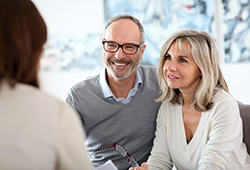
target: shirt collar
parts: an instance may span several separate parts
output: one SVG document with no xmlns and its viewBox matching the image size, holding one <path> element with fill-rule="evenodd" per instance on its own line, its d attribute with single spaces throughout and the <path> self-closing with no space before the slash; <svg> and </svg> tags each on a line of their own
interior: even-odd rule
<svg viewBox="0 0 250 170">
<path fill-rule="evenodd" d="M 100 74 L 100 84 L 105 98 L 109 98 L 111 97 L 115 99 L 115 97 L 109 87 L 106 80 L 106 68 L 103 68 Z M 135 82 L 134 86 L 131 90 L 136 92 L 141 86 L 143 82 L 142 83 L 142 79 L 140 73 L 139 74 L 138 69 L 135 77 Z"/>
<path fill-rule="evenodd" d="M 113 95 L 113 94 L 108 85 L 106 79 L 106 68 L 102 69 L 102 70 L 100 74 L 100 84 L 105 98 L 112 97 Z"/>
</svg>

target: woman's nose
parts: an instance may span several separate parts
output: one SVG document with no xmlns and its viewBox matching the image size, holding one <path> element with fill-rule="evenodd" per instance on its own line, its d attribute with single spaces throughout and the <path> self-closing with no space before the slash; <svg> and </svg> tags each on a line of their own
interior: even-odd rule
<svg viewBox="0 0 250 170">
<path fill-rule="evenodd" d="M 173 61 L 170 61 L 165 63 L 168 70 L 171 71 L 177 71 L 177 66 L 175 62 L 176 61 L 171 60 Z"/>
</svg>

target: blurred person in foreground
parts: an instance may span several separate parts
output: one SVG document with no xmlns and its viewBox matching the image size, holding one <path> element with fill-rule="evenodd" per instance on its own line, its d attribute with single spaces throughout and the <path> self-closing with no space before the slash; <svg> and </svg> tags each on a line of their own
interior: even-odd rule
<svg viewBox="0 0 250 170">
<path fill-rule="evenodd" d="M 219 60 L 216 45 L 210 35 L 205 32 L 198 32 L 194 30 L 184 30 L 174 34 L 166 41 L 161 50 L 157 74 L 162 92 L 162 96 L 157 100 L 163 102 L 158 112 L 156 136 L 149 160 L 140 167 L 134 168 L 130 168 L 130 170 L 163 170 L 172 169 L 173 165 L 178 169 L 193 170 L 213 169 L 243 170 L 250 169 L 250 158 L 247 152 L 245 143 L 243 143 L 242 124 L 237 101 L 229 94 L 227 85 L 223 77 L 219 64 Z"/>
<path fill-rule="evenodd" d="M 104 35 L 102 42 L 103 59 L 105 67 L 100 74 L 86 79 L 78 83 L 71 88 L 67 95 L 66 101 L 71 104 L 79 114 L 82 120 L 82 123 L 86 132 L 86 142 L 87 148 L 94 166 L 97 167 L 111 159 L 119 170 L 127 169 L 131 166 L 135 166 L 147 160 L 153 144 L 154 134 L 156 123 L 156 118 L 160 104 L 154 101 L 161 96 L 154 67 L 146 66 L 138 66 L 143 57 L 146 46 L 144 29 L 139 20 L 132 16 L 121 14 L 110 19 L 105 28 Z"/>
<path fill-rule="evenodd" d="M 59 100 L 40 91 L 38 81 L 37 75 L 39 67 L 39 62 L 42 52 L 44 44 L 47 38 L 47 30 L 44 21 L 33 3 L 29 0 L 0 0 L 0 128 L 0 134 L 1 138 L 0 147 L 0 169 L 42 169 L 46 170 L 63 169 L 77 170 L 81 169 L 88 170 L 92 169 L 89 161 L 84 142 L 84 133 L 82 129 L 80 121 L 76 114 L 70 106 Z"/>
</svg>

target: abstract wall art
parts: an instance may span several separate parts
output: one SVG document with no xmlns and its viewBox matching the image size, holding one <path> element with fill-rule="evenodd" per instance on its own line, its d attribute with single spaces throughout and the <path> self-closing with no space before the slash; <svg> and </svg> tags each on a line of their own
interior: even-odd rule
<svg viewBox="0 0 250 170">
<path fill-rule="evenodd" d="M 222 16 L 221 26 L 220 30 L 223 34 L 223 49 L 218 49 L 223 51 L 225 55 L 223 59 L 225 63 L 231 63 L 250 62 L 250 0 L 221 0 L 221 11 L 216 11 L 214 1 L 208 0 L 103 0 L 104 10 L 104 23 L 106 24 L 111 17 L 120 14 L 130 14 L 138 18 L 144 27 L 146 35 L 146 48 L 143 59 L 141 62 L 142 65 L 156 65 L 158 61 L 161 47 L 163 44 L 171 34 L 182 29 L 194 29 L 200 31 L 207 31 L 217 42 L 217 32 L 216 28 L 215 15 L 216 12 Z M 46 71 L 55 71 L 82 70 L 99 69 L 103 67 L 101 45 L 102 33 L 98 32 L 84 35 L 70 36 L 50 36 L 44 48 L 44 54 L 41 61 L 41 70 Z"/>
<path fill-rule="evenodd" d="M 250 60 L 250 0 L 223 0 L 223 25 L 224 39 L 225 57 L 225 61 L 226 63 L 230 63 L 249 62 Z"/>
<path fill-rule="evenodd" d="M 213 1 L 209 0 L 104 0 L 104 8 L 105 24 L 112 17 L 119 14 L 129 14 L 134 16 L 139 19 L 144 27 L 146 36 L 146 44 L 147 46 L 141 64 L 153 65 L 157 64 L 160 53 L 160 49 L 163 44 L 171 34 L 179 30 L 188 28 L 191 29 L 195 29 L 201 31 L 205 31 L 209 33 L 215 38 L 214 21 L 214 6 Z"/>
</svg>

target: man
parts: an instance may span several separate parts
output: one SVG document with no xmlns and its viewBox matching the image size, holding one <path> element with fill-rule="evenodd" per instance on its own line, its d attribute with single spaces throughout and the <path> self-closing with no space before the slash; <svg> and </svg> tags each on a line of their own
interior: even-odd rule
<svg viewBox="0 0 250 170">
<path fill-rule="evenodd" d="M 105 66 L 101 74 L 85 80 L 77 84 L 71 88 L 67 95 L 66 101 L 72 105 L 79 114 L 86 132 L 86 143 L 89 154 L 94 166 L 97 167 L 104 163 L 110 159 L 114 162 L 118 169 L 128 169 L 133 163 L 133 158 L 135 158 L 139 164 L 146 161 L 152 148 L 155 130 L 155 122 L 158 110 L 161 103 L 156 103 L 154 100 L 160 96 L 159 88 L 155 74 L 155 68 L 147 66 L 138 66 L 146 47 L 144 43 L 145 39 L 144 30 L 142 26 L 138 20 L 132 16 L 128 15 L 118 15 L 110 20 L 105 29 L 103 42 L 103 58 Z M 120 149 L 124 147 L 127 152 L 121 153 Z"/>
</svg>

